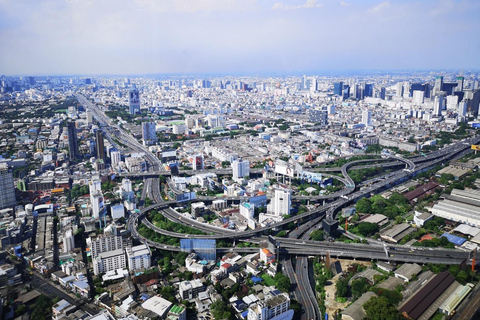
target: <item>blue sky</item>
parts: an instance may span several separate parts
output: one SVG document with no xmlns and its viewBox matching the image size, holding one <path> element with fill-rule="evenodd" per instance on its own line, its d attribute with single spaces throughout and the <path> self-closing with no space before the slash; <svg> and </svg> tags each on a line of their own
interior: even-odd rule
<svg viewBox="0 0 480 320">
<path fill-rule="evenodd" d="M 325 71 L 431 69 L 435 70 L 458 69 L 466 71 L 480 68 L 480 0 L 380 1 L 340 0 L 0 0 L 0 74 L 126 74 L 171 73 L 311 73 Z"/>
</svg>

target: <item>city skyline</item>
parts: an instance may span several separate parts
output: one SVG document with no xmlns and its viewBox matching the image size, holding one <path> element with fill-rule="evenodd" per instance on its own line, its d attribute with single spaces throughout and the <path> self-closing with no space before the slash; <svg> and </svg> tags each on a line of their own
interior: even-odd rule
<svg viewBox="0 0 480 320">
<path fill-rule="evenodd" d="M 346 72 L 354 70 L 458 70 L 466 72 L 480 68 L 477 57 L 480 43 L 474 32 L 480 25 L 477 17 L 480 10 L 480 3 L 473 1 L 438 1 L 426 2 L 404 1 L 339 1 L 335 0 L 261 1 L 249 0 L 245 1 L 181 0 L 170 2 L 141 0 L 89 2 L 81 1 L 41 1 L 32 3 L 1 0 L 0 8 L 0 42 L 3 48 L 0 52 L 0 74 L 10 75 L 27 74 L 43 75 L 88 74 L 132 75 L 153 74 L 291 74 L 323 72 Z"/>
</svg>

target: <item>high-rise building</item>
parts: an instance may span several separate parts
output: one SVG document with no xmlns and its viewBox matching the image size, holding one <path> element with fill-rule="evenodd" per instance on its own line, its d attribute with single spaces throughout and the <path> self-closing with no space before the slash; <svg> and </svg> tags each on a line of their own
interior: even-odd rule
<svg viewBox="0 0 480 320">
<path fill-rule="evenodd" d="M 458 115 L 461 116 L 466 116 L 468 108 L 468 104 L 467 101 L 463 100 L 459 103 L 458 108 Z"/>
<path fill-rule="evenodd" d="M 202 154 L 200 154 L 193 157 L 192 169 L 195 170 L 203 170 L 204 168 L 204 158 Z"/>
<path fill-rule="evenodd" d="M 337 82 L 339 83 L 334 83 L 334 87 L 333 91 L 334 95 L 343 96 L 343 82 Z"/>
<path fill-rule="evenodd" d="M 142 122 L 142 134 L 143 144 L 146 145 L 152 144 L 156 143 L 157 139 L 156 134 L 156 126 L 155 122 Z"/>
<path fill-rule="evenodd" d="M 442 111 L 444 102 L 443 104 L 444 97 L 442 96 L 435 96 L 434 103 L 434 105 L 433 116 L 437 116 L 437 117 L 441 116 Z"/>
<path fill-rule="evenodd" d="M 78 150 L 78 146 L 76 130 L 76 125 L 75 121 L 71 121 L 67 122 L 67 130 L 69 146 L 69 155 L 70 161 L 75 161 L 78 157 L 79 153 Z"/>
<path fill-rule="evenodd" d="M 97 192 L 92 195 L 90 195 L 91 200 L 92 216 L 96 219 L 100 219 L 98 218 L 103 217 L 106 212 L 106 207 L 104 201 L 104 197 L 102 192 Z"/>
<path fill-rule="evenodd" d="M 443 76 L 437 76 L 435 80 L 434 89 L 434 95 L 437 95 L 441 90 L 442 92 L 443 84 Z"/>
<path fill-rule="evenodd" d="M 402 97 L 403 95 L 403 84 L 402 82 L 398 82 L 396 85 L 396 97 Z"/>
<path fill-rule="evenodd" d="M 458 106 L 458 98 L 460 98 L 456 95 L 450 95 L 446 97 L 447 99 L 446 108 L 450 110 L 457 110 Z"/>
<path fill-rule="evenodd" d="M 464 85 L 464 78 L 463 76 L 459 76 L 456 78 L 457 84 L 457 86 L 455 91 L 461 91 L 459 92 L 463 91 Z"/>
<path fill-rule="evenodd" d="M 63 252 L 66 253 L 67 253 L 73 250 L 75 246 L 74 244 L 74 240 L 73 233 L 71 228 L 68 228 L 63 235 Z"/>
<path fill-rule="evenodd" d="M 410 83 L 411 82 L 405 81 L 403 85 L 403 97 L 405 98 L 409 98 L 410 96 Z"/>
<path fill-rule="evenodd" d="M 0 163 L 0 186 L 1 190 L 0 195 L 0 209 L 5 209 L 3 208 L 11 207 L 16 205 L 16 200 L 14 183 L 13 178 L 13 174 L 6 163 Z"/>
<path fill-rule="evenodd" d="M 276 293 L 270 295 L 264 300 L 250 306 L 248 310 L 247 320 L 269 320 L 274 318 L 277 319 L 292 319 L 294 312 L 292 309 L 289 309 L 290 305 L 290 299 L 287 293 L 274 292 Z"/>
<path fill-rule="evenodd" d="M 120 162 L 121 162 L 121 153 L 118 151 L 113 151 L 110 153 L 111 163 L 111 164 L 113 168 L 117 168 L 118 167 Z"/>
<path fill-rule="evenodd" d="M 327 107 L 323 106 L 319 109 L 310 108 L 307 110 L 307 114 L 309 118 L 309 121 L 319 125 L 327 125 L 328 123 L 328 114 Z"/>
<path fill-rule="evenodd" d="M 255 206 L 254 205 L 247 202 L 245 202 L 240 204 L 240 209 L 239 213 L 245 218 L 248 219 L 253 219 L 254 215 Z"/>
<path fill-rule="evenodd" d="M 93 261 L 93 266 L 94 274 L 96 275 L 119 269 L 125 269 L 127 265 L 125 255 L 124 249 L 118 249 L 111 251 L 105 252 L 98 254 L 98 256 L 93 258 L 92 263 Z"/>
<path fill-rule="evenodd" d="M 93 117 L 92 114 L 90 110 L 87 110 L 86 113 L 86 117 L 87 125 L 91 125 L 93 121 Z"/>
<path fill-rule="evenodd" d="M 129 93 L 129 113 L 133 115 L 134 114 L 140 113 L 140 97 L 139 90 L 135 88 L 133 89 L 131 89 Z"/>
<path fill-rule="evenodd" d="M 89 238 L 89 247 L 93 258 L 97 257 L 100 253 L 107 252 L 119 249 L 123 249 L 123 241 L 121 236 L 112 235 L 108 236 L 104 235 L 99 235 L 95 238 Z"/>
<path fill-rule="evenodd" d="M 126 252 L 128 265 L 130 271 L 150 268 L 151 264 L 151 252 L 147 245 L 142 244 L 137 246 L 126 248 Z"/>
<path fill-rule="evenodd" d="M 249 161 L 244 161 L 241 159 L 232 162 L 233 175 L 233 179 L 236 180 L 241 179 L 239 178 L 249 177 L 250 173 L 250 165 Z"/>
<path fill-rule="evenodd" d="M 371 111 L 367 109 L 364 109 L 362 113 L 362 123 L 366 126 L 372 125 L 371 124 Z"/>
<path fill-rule="evenodd" d="M 96 144 L 97 158 L 102 161 L 103 161 L 103 169 L 105 168 L 106 162 L 106 155 L 104 143 L 104 138 L 103 133 L 99 128 L 96 132 Z"/>
<path fill-rule="evenodd" d="M 285 188 L 277 188 L 275 191 L 275 195 L 271 203 L 267 207 L 267 213 L 276 216 L 282 216 L 290 214 L 291 204 L 291 198 L 292 190 Z"/>
<path fill-rule="evenodd" d="M 424 102 L 424 92 L 419 90 L 414 90 L 413 93 L 413 102 L 417 105 L 422 105 Z"/>
</svg>

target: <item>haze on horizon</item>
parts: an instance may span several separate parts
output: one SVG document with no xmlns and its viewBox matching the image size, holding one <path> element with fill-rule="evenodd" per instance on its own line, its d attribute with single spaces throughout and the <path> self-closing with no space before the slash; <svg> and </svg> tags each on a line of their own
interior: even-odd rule
<svg viewBox="0 0 480 320">
<path fill-rule="evenodd" d="M 95 74 L 219 73 L 296 73 L 326 70 L 393 70 L 460 69 L 466 71 L 480 69 L 480 38 L 477 33 L 480 28 L 480 1 L 434 0 L 430 1 L 372 0 L 183 0 L 160 1 L 150 0 L 44 0 L 36 1 L 0 0 L 0 75 Z"/>
</svg>

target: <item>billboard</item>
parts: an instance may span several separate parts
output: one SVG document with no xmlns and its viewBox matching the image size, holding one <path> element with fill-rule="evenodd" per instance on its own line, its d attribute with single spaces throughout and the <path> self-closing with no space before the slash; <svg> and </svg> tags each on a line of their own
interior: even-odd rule
<svg viewBox="0 0 480 320">
<path fill-rule="evenodd" d="M 480 123 L 472 123 L 471 127 L 472 125 L 472 128 L 479 129 L 480 127 Z"/>
<path fill-rule="evenodd" d="M 476 151 L 480 151 L 480 145 L 471 145 L 471 149 L 475 150 Z"/>
<path fill-rule="evenodd" d="M 301 179 L 308 181 L 306 182 L 317 183 L 321 183 L 322 181 L 322 175 L 319 173 L 304 171 L 303 171 L 301 175 Z"/>
<path fill-rule="evenodd" d="M 188 201 L 196 199 L 196 193 L 194 192 L 185 192 L 187 193 L 179 194 L 176 196 L 176 200 L 177 202 L 181 202 Z"/>
<path fill-rule="evenodd" d="M 280 160 L 277 160 L 275 163 L 275 173 L 282 174 L 280 175 L 285 175 L 290 177 L 294 177 L 294 168 L 290 165 L 284 161 Z"/>
</svg>

